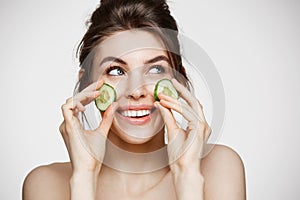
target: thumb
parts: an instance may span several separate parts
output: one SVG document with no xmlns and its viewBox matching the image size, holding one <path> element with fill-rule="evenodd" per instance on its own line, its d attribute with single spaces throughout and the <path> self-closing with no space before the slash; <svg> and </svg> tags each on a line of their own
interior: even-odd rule
<svg viewBox="0 0 300 200">
<path fill-rule="evenodd" d="M 168 140 L 171 141 L 175 136 L 175 130 L 177 130 L 179 128 L 173 115 L 170 110 L 161 105 L 159 102 L 155 102 L 154 105 L 159 109 L 165 123 L 167 128 L 168 136 Z"/>
<path fill-rule="evenodd" d="M 116 110 L 118 106 L 118 104 L 117 102 L 113 102 L 104 113 L 103 116 L 102 120 L 99 126 L 96 130 L 96 131 L 100 131 L 105 137 L 107 137 L 109 130 L 113 121 L 114 115 Z"/>
</svg>

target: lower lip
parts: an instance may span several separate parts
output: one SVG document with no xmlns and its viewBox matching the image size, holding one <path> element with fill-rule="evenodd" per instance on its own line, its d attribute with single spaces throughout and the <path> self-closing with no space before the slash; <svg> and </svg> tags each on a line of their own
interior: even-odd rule
<svg viewBox="0 0 300 200">
<path fill-rule="evenodd" d="M 135 125 L 143 125 L 147 123 L 149 121 L 150 121 L 152 113 L 149 114 L 149 115 L 142 117 L 137 118 L 131 117 L 126 117 L 119 113 L 123 119 L 130 123 L 130 124 Z"/>
</svg>

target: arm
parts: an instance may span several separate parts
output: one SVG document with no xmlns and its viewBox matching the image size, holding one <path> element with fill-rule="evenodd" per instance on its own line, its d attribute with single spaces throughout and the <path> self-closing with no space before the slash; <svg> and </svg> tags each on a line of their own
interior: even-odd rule
<svg viewBox="0 0 300 200">
<path fill-rule="evenodd" d="M 170 169 L 172 174 L 177 197 L 180 200 L 208 200 L 212 199 L 217 200 L 238 200 L 245 199 L 245 193 L 244 172 L 243 165 L 238 155 L 232 150 L 223 146 L 221 148 L 217 147 L 207 156 L 211 159 L 202 159 L 203 149 L 211 133 L 211 129 L 206 121 L 201 103 L 182 85 L 174 79 L 171 79 L 176 89 L 187 103 L 181 102 L 175 99 L 159 93 L 160 102 L 154 103 L 160 110 L 167 128 L 168 136 L 168 153 Z M 185 130 L 178 126 L 170 110 L 174 110 L 183 116 L 188 121 L 188 126 Z M 204 168 L 207 170 L 202 170 Z"/>
<path fill-rule="evenodd" d="M 205 158 L 201 160 L 201 173 L 197 170 L 190 169 L 188 170 L 179 170 L 174 174 L 173 172 L 174 182 L 178 199 L 216 200 L 246 200 L 245 172 L 243 163 L 240 157 L 235 151 L 228 147 L 221 145 L 216 145 L 213 149 Z"/>
<path fill-rule="evenodd" d="M 106 138 L 111 125 L 116 107 L 116 103 L 114 103 L 106 110 L 98 127 L 94 130 L 84 130 L 78 118 L 79 112 L 82 112 L 86 109 L 83 107 L 93 101 L 96 97 L 100 95 L 98 90 L 104 82 L 102 81 L 97 81 L 86 88 L 81 92 L 71 98 L 67 99 L 66 103 L 62 105 L 62 112 L 64 120 L 59 129 L 61 133 L 68 151 L 72 167 L 71 175 L 63 181 L 61 176 L 64 176 L 64 172 L 60 172 L 60 170 L 51 170 L 52 168 L 48 166 L 41 167 L 34 170 L 27 177 L 24 184 L 23 196 L 24 200 L 51 200 L 67 199 L 76 200 L 95 200 L 98 175 L 100 171 L 105 153 Z M 89 145 L 84 146 L 82 141 Z"/>
<path fill-rule="evenodd" d="M 116 103 L 114 103 L 108 107 L 103 116 L 102 120 L 97 128 L 91 131 L 85 130 L 81 125 L 78 118 L 78 113 L 86 111 L 84 106 L 95 100 L 94 99 L 101 94 L 98 90 L 102 85 L 104 81 L 97 81 L 86 88 L 81 92 L 77 94 L 73 97 L 68 99 L 62 107 L 62 111 L 64 118 L 64 122 L 60 125 L 60 130 L 67 148 L 72 165 L 72 170 L 73 172 L 69 182 L 70 188 L 70 196 L 71 200 L 95 200 L 98 176 L 101 168 L 103 159 L 105 154 L 106 138 L 113 120 L 113 114 L 116 109 Z M 89 145 L 83 145 L 84 142 Z"/>
<path fill-rule="evenodd" d="M 89 200 L 94 200 L 96 197 L 96 189 L 97 183 L 98 173 L 94 172 L 86 172 L 82 171 L 84 172 L 74 173 L 73 174 L 70 180 L 70 187 L 71 191 L 70 192 L 71 196 L 71 200 L 80 200 L 84 199 Z"/>
<path fill-rule="evenodd" d="M 186 100 L 186 103 L 178 101 L 178 100 L 163 94 L 158 94 L 160 101 L 154 104 L 159 108 L 167 128 L 168 138 L 168 150 L 169 164 L 172 175 L 177 197 L 178 200 L 204 200 L 204 178 L 201 172 L 201 158 L 203 147 L 211 132 L 211 129 L 207 123 L 200 102 L 182 85 L 174 79 L 171 79 L 176 89 L 180 94 L 182 98 Z M 188 124 L 186 129 L 179 127 L 173 115 L 170 110 L 174 110 L 183 116 L 187 120 Z"/>
<path fill-rule="evenodd" d="M 195 171 L 191 171 L 185 170 L 187 171 L 182 171 L 175 174 L 176 173 L 171 174 L 173 175 L 174 184 L 176 191 L 176 195 L 178 200 L 203 200 L 204 198 L 204 178 L 200 172 L 198 170 L 194 172 Z"/>
</svg>

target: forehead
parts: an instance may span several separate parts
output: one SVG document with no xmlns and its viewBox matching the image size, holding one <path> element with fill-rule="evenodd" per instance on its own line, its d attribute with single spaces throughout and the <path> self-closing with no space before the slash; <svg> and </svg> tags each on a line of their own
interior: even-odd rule
<svg viewBox="0 0 300 200">
<path fill-rule="evenodd" d="M 138 52 L 138 50 L 152 50 L 164 52 L 166 50 L 162 42 L 159 38 L 148 32 L 140 30 L 129 30 L 127 31 L 117 32 L 104 40 L 98 45 L 95 54 L 95 56 L 97 60 L 105 57 L 110 56 L 120 57 L 129 53 L 134 52 Z"/>
</svg>

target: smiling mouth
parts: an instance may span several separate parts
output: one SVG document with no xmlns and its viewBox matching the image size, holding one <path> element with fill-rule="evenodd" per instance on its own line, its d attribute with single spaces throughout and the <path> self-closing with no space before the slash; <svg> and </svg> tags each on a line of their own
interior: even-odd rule
<svg viewBox="0 0 300 200">
<path fill-rule="evenodd" d="M 118 110 L 118 114 L 119 112 L 123 117 L 132 118 L 142 118 L 148 116 L 153 112 L 154 112 L 155 108 L 154 107 L 150 109 L 144 109 L 134 110 L 128 109 L 130 110 Z"/>
</svg>

